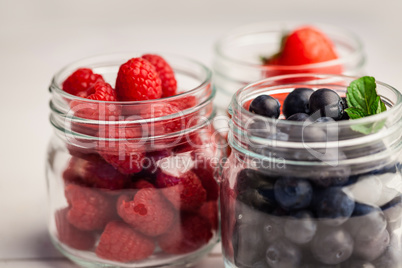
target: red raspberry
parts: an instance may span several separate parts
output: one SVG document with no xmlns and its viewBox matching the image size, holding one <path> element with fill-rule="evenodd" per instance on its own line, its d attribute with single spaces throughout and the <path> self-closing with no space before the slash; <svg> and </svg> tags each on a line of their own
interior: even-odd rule
<svg viewBox="0 0 402 268">
<path fill-rule="evenodd" d="M 146 157 L 143 162 L 144 170 L 146 167 L 147 172 L 151 173 L 152 174 L 156 174 L 156 173 L 158 169 L 157 163 L 161 160 L 172 155 L 172 153 L 171 149 L 164 149 L 160 150 L 152 151 L 147 152 Z"/>
<path fill-rule="evenodd" d="M 132 188 L 137 189 L 151 188 L 155 188 L 155 186 L 147 180 L 143 179 L 141 179 L 137 181 L 131 183 Z"/>
<path fill-rule="evenodd" d="M 218 205 L 217 201 L 209 201 L 205 203 L 204 203 L 200 209 L 199 212 L 199 214 L 203 217 L 208 220 L 214 231 L 218 229 Z"/>
<path fill-rule="evenodd" d="M 62 85 L 62 89 L 66 92 L 73 95 L 85 98 L 89 96 L 90 94 L 88 91 L 93 87 L 96 82 L 105 82 L 102 76 L 98 74 L 94 74 L 92 70 L 87 68 L 80 68 L 73 73 L 64 81 Z"/>
<path fill-rule="evenodd" d="M 80 250 L 89 250 L 94 246 L 95 242 L 95 237 L 91 232 L 87 232 L 79 230 L 69 223 L 67 219 L 67 215 L 69 208 L 64 208 L 56 211 L 55 216 L 55 220 L 57 232 L 58 239 L 63 243 L 73 248 Z"/>
<path fill-rule="evenodd" d="M 142 169 L 142 162 L 145 155 L 145 148 L 141 141 L 136 140 L 142 138 L 142 133 L 140 127 L 128 125 L 126 127 L 123 123 L 118 125 L 108 125 L 100 130 L 99 135 L 100 139 L 97 146 L 99 154 L 110 164 L 123 174 L 134 174 L 140 172 Z"/>
<path fill-rule="evenodd" d="M 74 157 L 71 158 L 68 166 L 64 172 L 63 177 L 66 181 L 73 182 L 90 187 L 106 189 L 111 190 L 115 190 L 122 189 L 129 182 L 129 178 L 127 176 L 120 173 L 113 167 L 98 156 L 98 157 L 91 160 L 85 160 L 80 158 Z"/>
<path fill-rule="evenodd" d="M 115 219 L 116 215 L 115 207 L 110 196 L 109 198 L 94 190 L 76 185 L 70 184 L 65 187 L 65 194 L 68 202 L 71 207 L 67 215 L 68 221 L 78 229 L 87 231 L 92 230 L 101 230 L 111 220 Z"/>
<path fill-rule="evenodd" d="M 124 262 L 129 262 L 142 260 L 152 255 L 155 249 L 155 243 L 149 238 L 135 231 L 129 226 L 123 222 L 115 221 L 107 224 L 107 225 L 100 238 L 99 244 L 96 249 L 96 255 L 102 258 L 115 261 Z"/>
<path fill-rule="evenodd" d="M 150 62 L 155 68 L 161 80 L 162 86 L 162 97 L 167 97 L 176 95 L 177 86 L 177 82 L 175 78 L 174 72 L 170 65 L 160 56 L 151 54 L 146 54 L 142 56 L 142 58 Z"/>
<path fill-rule="evenodd" d="M 176 177 L 166 174 L 162 172 L 158 173 L 156 181 L 156 186 L 163 189 L 160 189 L 165 196 L 173 205 L 177 209 L 188 210 L 186 211 L 196 210 L 201 207 L 206 200 L 206 192 L 196 174 L 191 171 L 187 172 Z"/>
<path fill-rule="evenodd" d="M 212 238 L 212 234 L 211 227 L 208 221 L 204 218 L 196 214 L 186 214 L 182 216 L 181 221 L 174 225 L 174 226 L 171 230 L 160 237 L 158 241 L 159 245 L 164 252 L 172 254 L 183 254 L 191 252 L 196 250 L 208 243 L 208 241 Z"/>
<path fill-rule="evenodd" d="M 153 188 L 143 188 L 136 193 L 133 198 L 127 195 L 120 196 L 117 203 L 117 210 L 119 215 L 124 221 L 132 226 L 137 230 L 148 236 L 155 237 L 167 232 L 173 223 L 175 218 L 174 212 L 169 203 L 167 203 L 163 197 L 159 193 L 157 189 Z"/>
<path fill-rule="evenodd" d="M 116 84 L 116 91 L 118 100 L 123 101 L 139 101 L 144 100 L 157 99 L 162 96 L 162 90 L 161 81 L 157 72 L 154 66 L 146 60 L 141 58 L 133 58 L 128 61 L 120 66 L 117 77 Z"/>
</svg>

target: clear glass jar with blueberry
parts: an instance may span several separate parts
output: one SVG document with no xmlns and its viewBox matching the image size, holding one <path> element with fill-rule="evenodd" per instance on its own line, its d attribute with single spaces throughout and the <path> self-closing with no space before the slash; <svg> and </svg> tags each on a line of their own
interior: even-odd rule
<svg viewBox="0 0 402 268">
<path fill-rule="evenodd" d="M 91 99 L 73 95 L 65 91 L 64 81 L 80 68 L 82 74 L 77 79 L 95 80 L 101 77 L 114 89 L 119 66 L 131 58 L 139 58 L 141 54 L 137 53 L 105 55 L 74 62 L 58 72 L 51 83 L 50 119 L 54 132 L 49 144 L 46 169 L 49 200 L 49 231 L 52 241 L 58 250 L 73 261 L 84 267 L 143 267 L 184 266 L 192 264 L 207 254 L 218 241 L 218 204 L 219 190 L 215 175 L 218 161 L 222 156 L 220 135 L 216 135 L 211 123 L 216 113 L 212 103 L 215 93 L 211 85 L 211 72 L 206 66 L 192 60 L 176 56 L 162 55 L 174 71 L 177 82 L 177 94 L 169 97 L 139 101 L 102 101 L 95 97 L 103 98 L 108 92 L 96 86 L 90 87 L 89 94 L 100 93 Z M 76 79 L 74 89 L 88 84 Z"/>
<path fill-rule="evenodd" d="M 252 268 L 305 267 L 402 267 L 402 179 L 401 175 L 402 145 L 402 95 L 394 87 L 376 81 L 376 91 L 385 105 L 386 111 L 359 119 L 349 119 L 345 111 L 347 104 L 344 97 L 348 86 L 356 78 L 334 75 L 296 74 L 269 78 L 249 85 L 239 90 L 233 98 L 229 111 L 232 117 L 230 124 L 229 141 L 232 151 L 224 167 L 221 180 L 221 219 L 223 252 L 226 267 Z M 285 102 L 280 102 L 274 97 L 278 95 L 287 94 Z"/>
</svg>

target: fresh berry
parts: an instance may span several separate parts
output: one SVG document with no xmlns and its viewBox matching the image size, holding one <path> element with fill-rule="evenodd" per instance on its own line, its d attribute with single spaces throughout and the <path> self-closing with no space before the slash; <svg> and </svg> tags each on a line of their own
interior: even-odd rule
<svg viewBox="0 0 402 268">
<path fill-rule="evenodd" d="M 385 229 L 374 238 L 370 240 L 355 240 L 355 243 L 354 254 L 365 260 L 372 261 L 379 257 L 387 248 L 390 242 L 390 236 L 387 230 Z"/>
<path fill-rule="evenodd" d="M 144 169 L 146 169 L 147 172 L 152 174 L 156 174 L 158 167 L 157 163 L 164 158 L 168 157 L 172 155 L 171 149 L 161 149 L 163 150 L 150 151 L 146 153 L 146 156 L 143 161 L 143 165 Z"/>
<path fill-rule="evenodd" d="M 310 115 L 303 113 L 297 113 L 293 114 L 287 118 L 287 120 L 292 121 L 296 121 L 303 122 L 309 120 Z"/>
<path fill-rule="evenodd" d="M 87 188 L 72 184 L 70 184 L 65 187 L 65 194 L 68 202 L 71 207 L 67 215 L 68 221 L 78 229 L 87 231 L 92 230 L 101 230 L 108 222 L 116 217 L 116 210 L 112 198 L 103 195 L 97 191 Z"/>
<path fill-rule="evenodd" d="M 261 95 L 257 97 L 251 102 L 249 109 L 250 112 L 267 117 L 276 118 L 278 118 L 280 114 L 280 104 L 278 100 L 268 95 Z"/>
<path fill-rule="evenodd" d="M 55 216 L 55 221 L 57 232 L 58 239 L 63 243 L 73 248 L 80 250 L 89 250 L 94 246 L 95 242 L 95 237 L 91 232 L 87 232 L 79 230 L 69 223 L 67 219 L 67 215 L 69 208 L 64 208 L 56 211 Z"/>
<path fill-rule="evenodd" d="M 63 178 L 67 181 L 90 187 L 107 189 L 110 190 L 116 190 L 124 188 L 129 179 L 128 177 L 118 172 L 116 169 L 99 157 L 90 161 L 75 157 L 72 157 L 67 168 L 66 169 L 63 174 Z"/>
<path fill-rule="evenodd" d="M 290 242 L 284 239 L 276 241 L 269 246 L 266 252 L 266 261 L 271 268 L 294 267 L 299 267 L 302 257 L 300 249 L 296 246 Z"/>
<path fill-rule="evenodd" d="M 116 92 L 118 100 L 123 101 L 136 101 L 156 99 L 160 98 L 162 95 L 162 91 L 161 80 L 155 68 L 151 63 L 144 59 L 140 58 L 133 58 L 128 61 L 120 66 L 117 77 L 116 84 Z"/>
<path fill-rule="evenodd" d="M 342 98 L 342 102 L 344 111 L 348 108 L 348 106 L 347 102 L 346 97 L 342 97 L 341 100 Z M 349 120 L 350 118 L 348 114 L 346 113 L 348 112 L 344 112 L 344 113 L 341 119 L 342 120 Z"/>
<path fill-rule="evenodd" d="M 207 201 L 213 200 L 215 201 L 218 199 L 219 195 L 219 187 L 217 182 L 214 176 L 214 172 L 216 167 L 213 164 L 211 160 L 213 158 L 208 158 L 208 156 L 204 157 L 203 155 L 200 156 L 199 157 L 197 153 L 195 161 L 195 165 L 193 169 L 193 172 L 197 175 L 200 180 L 203 187 L 206 191 L 207 195 Z"/>
<path fill-rule="evenodd" d="M 96 249 L 96 255 L 104 259 L 122 262 L 129 262 L 142 260 L 152 255 L 155 249 L 155 243 L 149 238 L 135 231 L 128 225 L 122 222 L 115 221 L 108 223 L 108 224 L 102 234 L 98 245 Z"/>
<path fill-rule="evenodd" d="M 155 68 L 161 80 L 162 86 L 162 97 L 167 97 L 176 95 L 177 86 L 177 82 L 175 78 L 174 72 L 170 65 L 160 56 L 151 54 L 144 54 L 146 55 L 142 55 L 142 58 L 150 62 Z"/>
<path fill-rule="evenodd" d="M 105 82 L 102 76 L 98 74 L 93 73 L 92 69 L 84 68 L 80 68 L 73 73 L 64 81 L 62 85 L 62 89 L 66 92 L 70 94 L 84 98 L 87 98 L 91 93 L 89 91 L 93 92 L 92 89 L 96 82 Z"/>
<path fill-rule="evenodd" d="M 402 195 L 399 195 L 393 199 L 389 202 L 382 206 L 381 208 L 389 223 L 390 222 L 395 222 L 402 218 Z"/>
<path fill-rule="evenodd" d="M 143 188 L 136 193 L 133 198 L 127 195 L 120 196 L 117 203 L 117 210 L 120 217 L 127 223 L 145 235 L 153 237 L 158 236 L 168 231 L 171 227 L 175 219 L 175 214 L 172 208 L 159 193 L 157 189 L 151 188 Z"/>
<path fill-rule="evenodd" d="M 298 209 L 305 208 L 309 205 L 313 195 L 313 190 L 311 184 L 306 180 L 301 179 L 297 178 L 285 177 L 276 181 L 274 188 L 275 196 L 276 201 L 280 204 L 282 208 L 287 209 Z"/>
<path fill-rule="evenodd" d="M 165 196 L 173 205 L 177 209 L 188 210 L 186 211 L 196 210 L 201 207 L 206 200 L 206 192 L 201 183 L 197 175 L 192 172 L 193 171 L 189 171 L 177 177 L 169 175 L 162 172 L 158 173 L 156 182 L 156 186 L 163 189 L 160 189 Z"/>
<path fill-rule="evenodd" d="M 330 117 L 336 120 L 340 120 L 343 116 L 344 113 L 343 102 L 340 96 L 334 91 L 330 89 L 326 88 L 322 88 L 315 91 L 310 97 L 309 101 L 310 113 L 313 114 L 318 111 L 320 117 Z"/>
<path fill-rule="evenodd" d="M 321 191 L 316 192 L 312 204 L 314 208 L 316 216 L 321 219 L 323 223 L 333 226 L 338 226 L 342 224 L 348 220 L 354 211 L 355 203 L 352 197 L 341 188 L 343 187 L 331 187 Z"/>
<path fill-rule="evenodd" d="M 319 30 L 312 27 L 306 26 L 295 30 L 291 33 L 285 39 L 277 60 L 277 65 L 300 65 L 316 63 L 337 59 L 337 56 L 334 49 L 334 46 L 329 38 L 328 38 L 321 32 Z"/>
<path fill-rule="evenodd" d="M 354 242 L 351 236 L 348 232 L 341 228 L 323 228 L 316 234 L 312 242 L 311 246 L 311 250 L 315 258 L 319 261 L 325 264 L 333 265 L 338 264 L 346 260 L 351 256 L 353 252 Z"/>
<path fill-rule="evenodd" d="M 274 216 L 275 215 L 270 215 L 266 217 L 265 216 L 262 222 L 263 223 L 262 234 L 262 235 L 264 239 L 267 243 L 271 244 L 276 241 L 283 239 L 284 235 L 284 224 L 285 220 L 280 217 Z"/>
<path fill-rule="evenodd" d="M 201 207 L 199 211 L 199 214 L 206 219 L 207 219 L 212 227 L 213 230 L 217 230 L 218 228 L 218 205 L 217 201 L 207 201 L 209 202 L 205 202 Z"/>
<path fill-rule="evenodd" d="M 195 251 L 204 245 L 207 244 L 212 237 L 212 232 L 211 227 L 208 220 L 196 214 L 184 214 L 178 222 L 166 233 L 159 237 L 158 243 L 162 250 L 167 253 L 174 254 L 183 254 Z"/>
<path fill-rule="evenodd" d="M 141 179 L 137 181 L 131 183 L 131 187 L 135 189 L 153 188 L 155 188 L 155 186 L 147 180 L 145 179 Z"/>
<path fill-rule="evenodd" d="M 292 115 L 298 113 L 310 114 L 309 102 L 309 99 L 311 95 L 314 91 L 310 88 L 295 88 L 286 98 L 284 101 L 282 110 L 284 115 L 287 119 Z"/>
<path fill-rule="evenodd" d="M 313 218 L 313 216 L 310 212 L 306 211 L 298 211 L 286 220 L 284 227 L 284 233 L 286 238 L 291 241 L 297 244 L 305 244 L 311 241 L 315 234 L 317 228 L 317 224 Z"/>
</svg>

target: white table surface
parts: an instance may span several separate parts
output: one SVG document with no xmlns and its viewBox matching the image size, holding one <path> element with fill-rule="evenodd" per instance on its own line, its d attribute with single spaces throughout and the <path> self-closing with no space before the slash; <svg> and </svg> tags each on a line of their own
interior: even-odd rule
<svg viewBox="0 0 402 268">
<path fill-rule="evenodd" d="M 64 258 L 51 246 L 46 229 L 46 212 L 47 206 L 44 170 L 46 144 L 52 131 L 48 119 L 49 110 L 48 106 L 49 94 L 47 90 L 52 75 L 63 66 L 82 57 L 104 53 L 140 50 L 169 52 L 195 58 L 208 65 L 212 62 L 212 47 L 215 40 L 226 31 L 244 24 L 273 20 L 293 20 L 334 24 L 347 28 L 357 33 L 364 43 L 368 58 L 366 69 L 367 73 L 398 88 L 402 88 L 402 15 L 402 0 L 378 1 L 374 0 L 300 1 L 283 0 L 273 1 L 249 0 L 245 1 L 213 0 L 194 1 L 184 0 L 156 1 L 128 1 L 72 0 L 68 1 L 24 0 L 9 1 L 0 0 L 0 115 L 2 124 L 0 146 L 0 267 L 76 267 Z M 213 267 L 222 268 L 223 264 L 217 247 L 214 253 L 200 263 L 199 268 Z"/>
</svg>

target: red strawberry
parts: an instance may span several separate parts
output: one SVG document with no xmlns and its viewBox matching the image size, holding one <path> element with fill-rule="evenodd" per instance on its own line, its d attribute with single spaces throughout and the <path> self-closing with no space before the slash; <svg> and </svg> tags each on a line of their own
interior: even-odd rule
<svg viewBox="0 0 402 268">
<path fill-rule="evenodd" d="M 114 204 L 111 197 L 107 197 L 96 191 L 91 189 L 72 184 L 68 184 L 65 189 L 65 194 L 68 202 L 71 207 L 67 215 L 68 221 L 78 229 L 87 231 L 92 230 L 101 230 L 108 222 L 116 217 L 116 212 Z"/>
<path fill-rule="evenodd" d="M 335 51 L 334 46 L 330 39 L 323 33 L 317 29 L 309 26 L 302 27 L 295 30 L 287 36 L 277 59 L 272 59 L 279 65 L 302 65 L 323 62 L 336 59 L 338 58 Z"/>
<path fill-rule="evenodd" d="M 157 99 L 162 96 L 162 91 L 161 80 L 154 66 L 146 60 L 141 58 L 133 58 L 128 61 L 120 66 L 117 77 L 116 84 L 116 91 L 118 100 L 123 101 L 139 101 L 144 100 Z"/>
<path fill-rule="evenodd" d="M 85 98 L 91 94 L 88 92 L 93 87 L 96 82 L 105 82 L 102 76 L 98 74 L 94 74 L 92 70 L 87 68 L 80 68 L 73 73 L 64 81 L 62 85 L 62 89 L 66 92 L 73 95 Z"/>
<path fill-rule="evenodd" d="M 167 97 L 176 95 L 177 85 L 173 69 L 171 67 L 161 56 L 150 54 L 146 54 L 142 56 L 142 58 L 150 62 L 155 68 L 161 80 L 162 86 L 162 97 Z"/>
<path fill-rule="evenodd" d="M 67 215 L 69 208 L 64 208 L 56 211 L 55 216 L 55 220 L 57 232 L 58 239 L 63 243 L 73 248 L 80 250 L 89 250 L 94 246 L 95 242 L 95 238 L 93 233 L 89 232 L 82 231 L 76 228 L 67 221 Z"/>
<path fill-rule="evenodd" d="M 94 156 L 92 160 L 85 160 L 80 158 L 74 157 L 71 158 L 68 166 L 64 172 L 63 177 L 66 181 L 73 182 L 90 187 L 107 189 L 110 190 L 116 190 L 124 188 L 125 184 L 128 183 L 129 179 L 127 176 L 120 173 L 113 167 L 98 156 L 96 159 Z"/>
<path fill-rule="evenodd" d="M 122 262 L 129 262 L 141 260 L 151 256 L 155 249 L 155 243 L 149 238 L 139 233 L 138 233 L 125 223 L 117 221 L 115 221 L 107 224 L 107 225 L 100 238 L 99 244 L 96 249 L 96 255 L 104 259 Z"/>
<path fill-rule="evenodd" d="M 211 227 L 208 221 L 204 218 L 196 214 L 185 214 L 178 223 L 173 226 L 170 231 L 161 236 L 158 241 L 159 245 L 164 252 L 172 254 L 183 254 L 191 252 L 196 250 L 208 243 L 208 241 L 212 238 L 212 234 Z"/>
<path fill-rule="evenodd" d="M 128 195 L 123 195 L 119 197 L 117 204 L 117 210 L 120 217 L 127 223 L 145 235 L 155 237 L 167 232 L 173 223 L 175 218 L 174 212 L 170 205 L 159 193 L 157 189 L 153 188 L 141 188 L 132 198 Z"/>
<path fill-rule="evenodd" d="M 218 229 L 218 205 L 217 201 L 209 201 L 205 203 L 204 203 L 202 207 L 200 208 L 199 213 L 202 216 L 208 220 L 211 225 L 214 231 Z"/>
<path fill-rule="evenodd" d="M 186 173 L 176 176 L 169 175 L 163 172 L 158 173 L 156 181 L 156 186 L 163 189 L 160 189 L 165 196 L 173 205 L 177 209 L 188 210 L 186 211 L 196 210 L 201 207 L 206 200 L 206 192 L 196 174 L 191 171 L 186 172 Z"/>
</svg>

